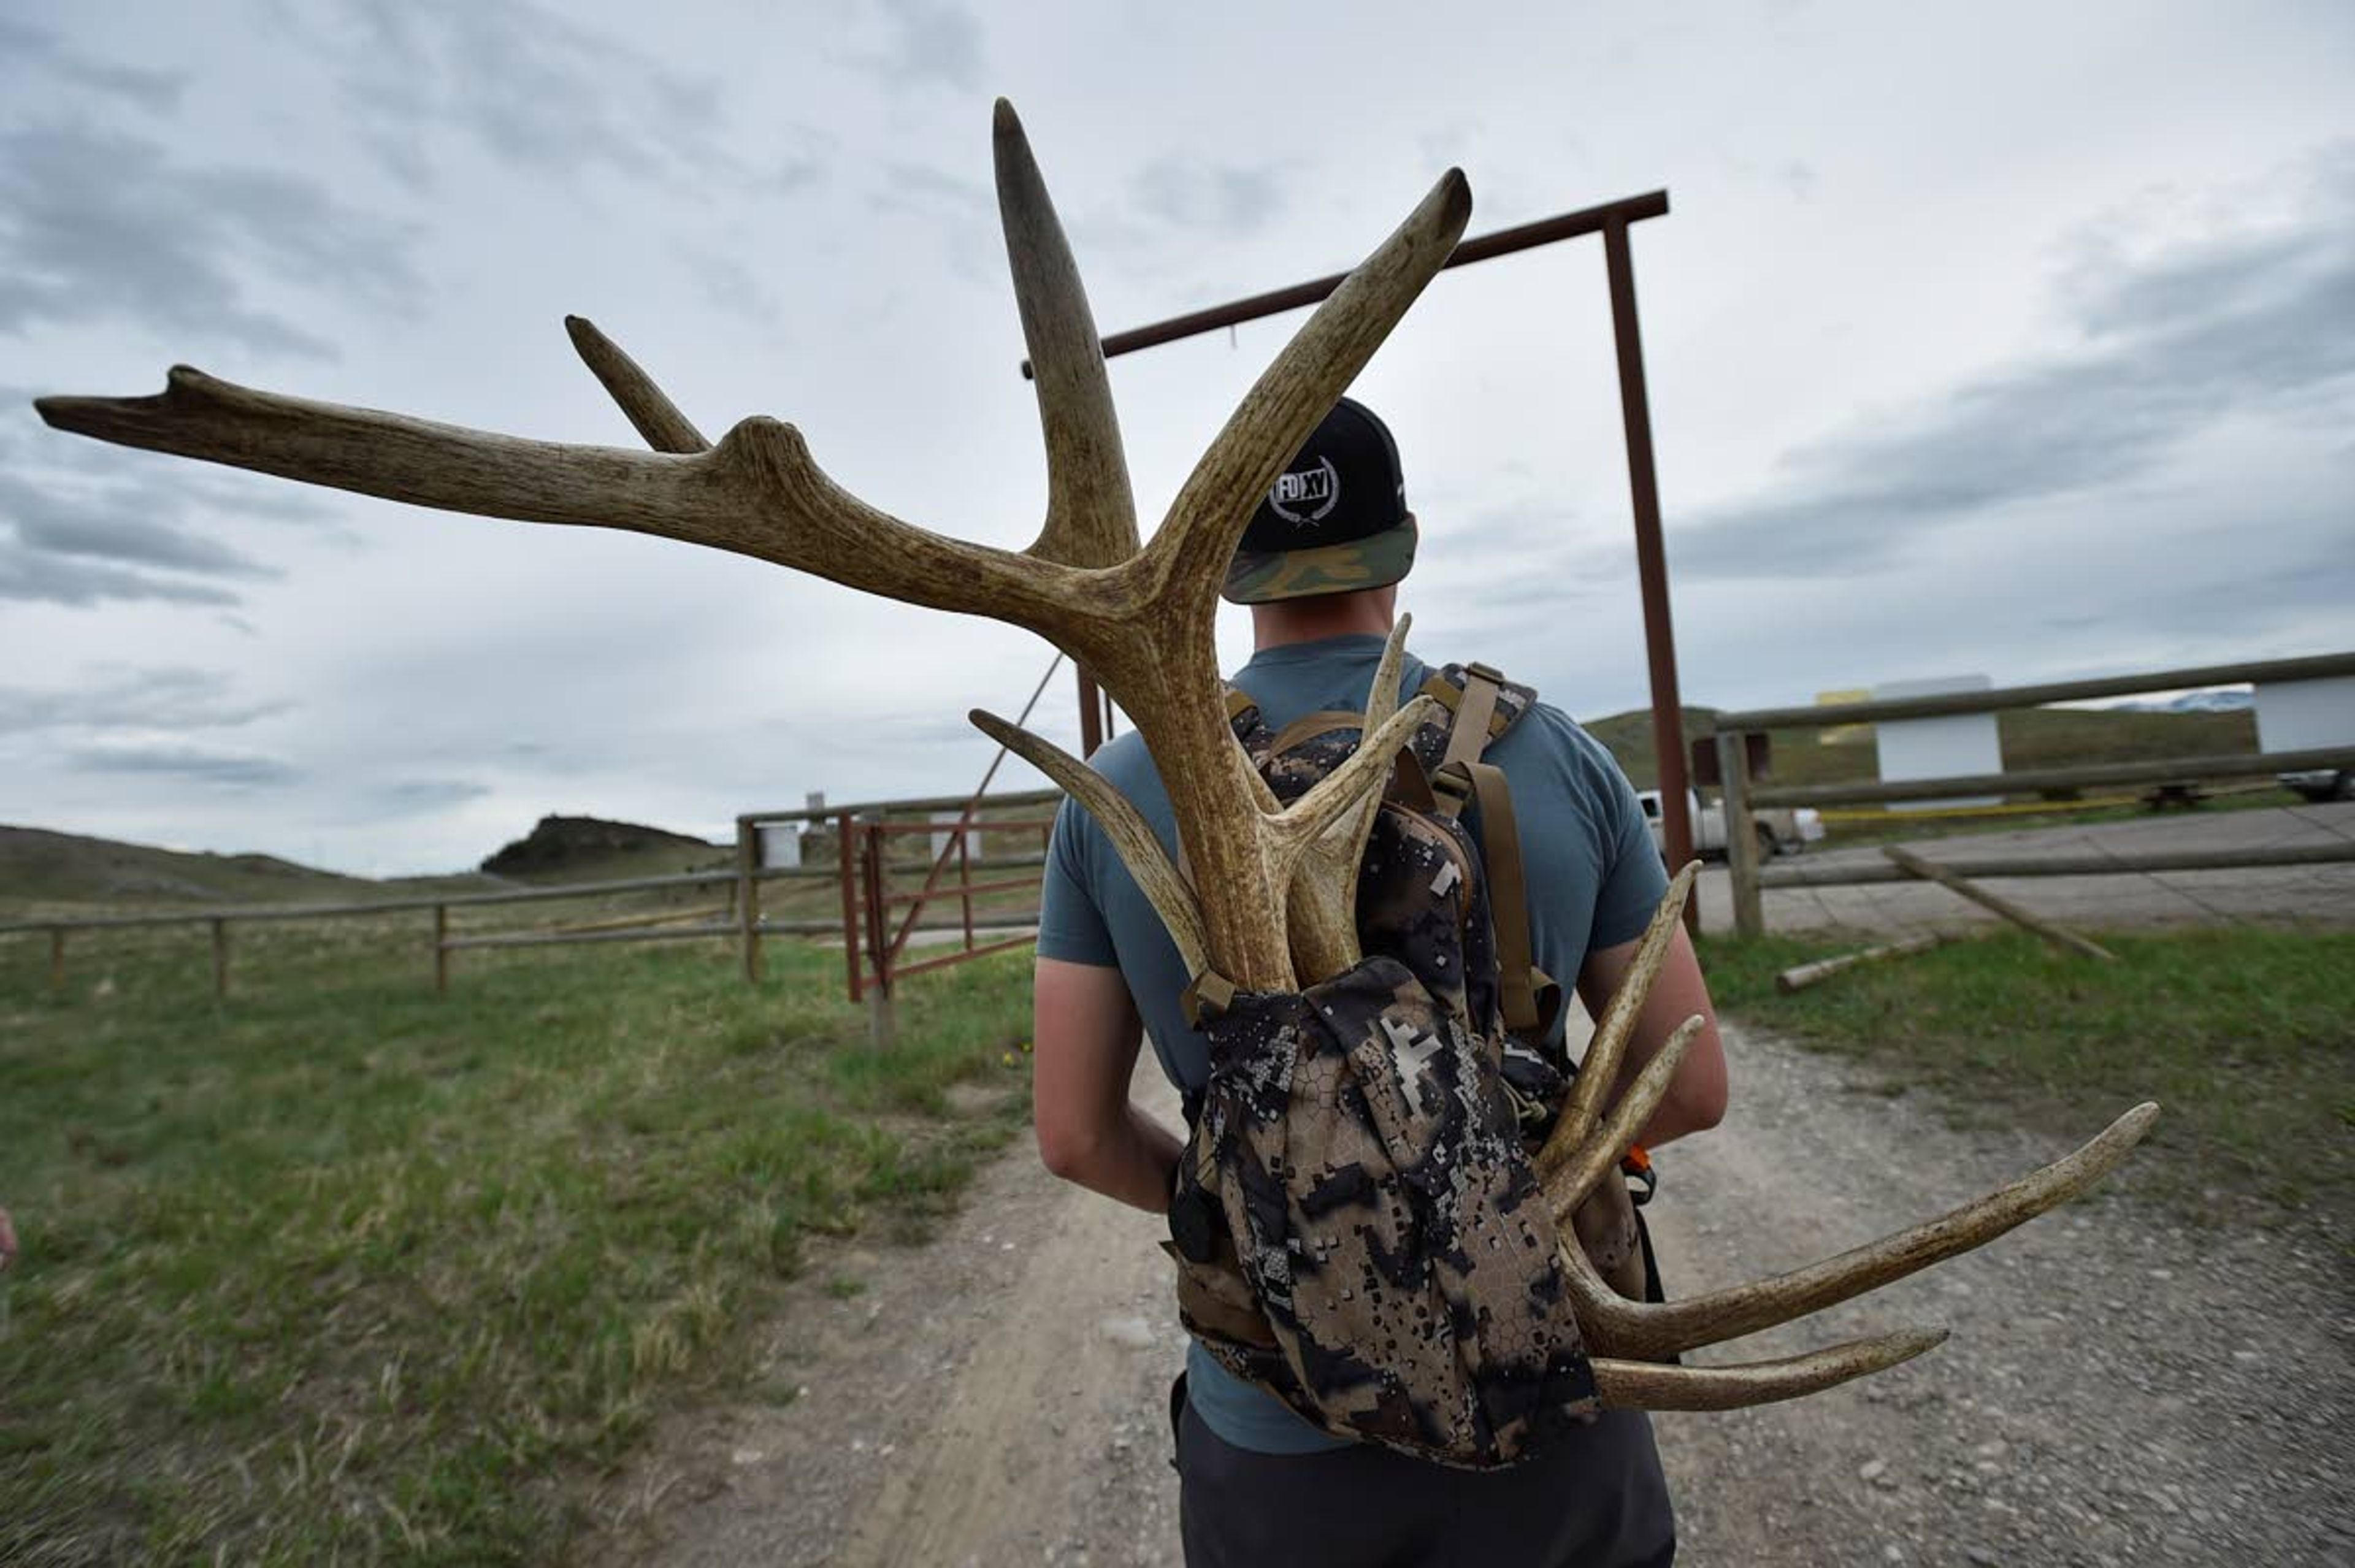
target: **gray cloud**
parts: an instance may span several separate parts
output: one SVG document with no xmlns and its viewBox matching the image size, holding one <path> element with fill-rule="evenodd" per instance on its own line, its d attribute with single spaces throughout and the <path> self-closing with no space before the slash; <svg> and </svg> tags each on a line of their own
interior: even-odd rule
<svg viewBox="0 0 2355 1568">
<path fill-rule="evenodd" d="M 564 176 L 600 166 L 641 177 L 676 170 L 741 177 L 745 172 L 727 141 L 720 90 L 715 78 L 669 69 L 652 55 L 570 21 L 559 9 L 516 3 L 480 5 L 469 0 L 372 0 L 329 14 L 286 5 L 279 9 L 293 33 L 340 69 L 346 98 L 369 122 L 368 145 L 389 169 L 414 187 L 430 186 L 437 168 L 430 144 L 436 132 L 453 127 L 503 160 Z"/>
<path fill-rule="evenodd" d="M 236 788 L 264 788 L 294 784 L 303 776 L 300 771 L 282 762 L 266 757 L 211 752 L 191 747 L 162 746 L 101 745 L 78 750 L 68 754 L 68 765 L 79 772 L 175 778 L 193 783 Z"/>
<path fill-rule="evenodd" d="M 490 786 L 465 780 L 414 780 L 394 784 L 371 793 L 381 816 L 408 816 L 428 814 L 494 794 Z"/>
<path fill-rule="evenodd" d="M 0 601 L 37 602 L 84 607 L 108 601 L 154 601 L 201 605 L 234 605 L 240 603 L 238 595 L 212 586 L 160 579 L 140 572 L 49 556 L 27 554 L 14 557 L 0 551 Z"/>
<path fill-rule="evenodd" d="M 227 545 L 175 525 L 189 509 L 186 497 L 147 495 L 144 481 L 90 486 L 69 479 L 37 483 L 0 471 L 0 598 L 85 606 L 107 600 L 154 600 L 208 604 L 236 604 L 239 596 L 224 588 L 154 576 L 155 571 L 250 580 L 276 577 L 275 571 Z"/>
<path fill-rule="evenodd" d="M 234 694 L 232 678 L 223 672 L 179 666 L 108 673 L 88 686 L 67 691 L 0 687 L 0 733 L 57 729 L 184 731 L 236 727 L 292 709 L 291 702 L 240 700 Z"/>
<path fill-rule="evenodd" d="M 2009 505 L 2115 485 L 2148 472 L 2181 443 L 2238 413 L 2299 407 L 2332 393 L 2355 367 L 2355 186 L 2342 160 L 2307 204 L 2299 229 L 2223 237 L 2139 262 L 2098 254 L 2078 264 L 2063 289 L 2075 350 L 1966 383 L 1927 403 L 1787 454 L 1784 485 L 1760 499 L 1717 508 L 1677 530 L 1677 571 L 1682 580 L 1848 575 L 1891 566 L 1934 535 Z"/>
<path fill-rule="evenodd" d="M 869 204 L 879 211 L 952 211 L 966 216 L 977 216 L 994 209 L 994 197 L 990 190 L 979 183 L 963 179 L 928 165 L 906 161 L 892 161 L 882 165 L 884 187 L 870 197 Z"/>
<path fill-rule="evenodd" d="M 20 541 L 36 550 L 59 555 L 91 557 L 176 571 L 247 577 L 267 577 L 278 574 L 225 545 L 136 518 L 80 518 L 69 522 L 18 520 L 16 529 Z M 0 505 L 5 505 L 7 485 L 0 483 Z"/>
<path fill-rule="evenodd" d="M 976 15 L 951 0 L 881 0 L 879 8 L 889 22 L 890 37 L 883 54 L 855 61 L 896 86 L 930 81 L 977 91 L 983 84 L 984 68 L 981 25 Z"/>
<path fill-rule="evenodd" d="M 1169 226 L 1191 231 L 1208 230 L 1229 234 L 1249 234 L 1260 230 L 1283 208 L 1284 192 L 1279 165 L 1205 164 L 1167 155 L 1146 164 L 1136 175 L 1134 188 L 1136 203 L 1149 215 Z"/>
<path fill-rule="evenodd" d="M 787 312 L 778 289 L 738 257 L 719 251 L 692 247 L 680 247 L 677 255 L 694 279 L 704 301 L 716 308 L 775 334 L 782 328 Z"/>
<path fill-rule="evenodd" d="M 176 109 L 187 80 L 186 74 L 94 62 L 67 48 L 55 37 L 19 23 L 0 17 L 0 79 L 62 80 L 79 88 L 108 95 L 157 113 Z"/>
<path fill-rule="evenodd" d="M 80 127 L 43 126 L 0 133 L 0 333 L 60 323 L 125 319 L 176 339 L 231 341 L 266 351 L 332 357 L 334 347 L 310 330 L 254 303 L 269 280 L 311 289 L 324 283 L 380 308 L 404 309 L 419 292 L 406 232 L 344 208 L 320 185 L 282 174 L 245 168 L 200 168 L 176 164 L 158 142 Z"/>
</svg>

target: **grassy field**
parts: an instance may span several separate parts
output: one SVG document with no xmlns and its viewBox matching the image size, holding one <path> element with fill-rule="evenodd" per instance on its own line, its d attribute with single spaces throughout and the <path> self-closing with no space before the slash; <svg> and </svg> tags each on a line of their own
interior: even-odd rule
<svg viewBox="0 0 2355 1568">
<path fill-rule="evenodd" d="M 561 1561 L 577 1483 L 622 1453 L 665 1404 L 749 1372 L 749 1333 L 813 1233 L 920 1229 L 1025 1115 L 1028 1076 L 1005 1062 L 1028 1024 L 1027 953 L 911 981 L 900 998 L 900 1046 L 885 1057 L 868 1050 L 862 1012 L 843 1000 L 839 955 L 775 943 L 764 987 L 744 987 L 724 944 L 468 955 L 449 998 L 433 997 L 421 955 L 357 922 L 240 934 L 240 994 L 215 1006 L 200 934 L 113 933 L 77 957 L 68 997 L 45 994 L 45 946 L 0 938 L 0 1199 L 16 1211 L 26 1259 L 0 1282 L 0 1563 Z"/>
<path fill-rule="evenodd" d="M 1879 1071 L 1892 1090 L 1926 1084 L 1958 1115 L 2011 1118 L 2081 1139 L 2137 1101 L 2158 1099 L 2165 1114 L 2135 1167 L 2137 1188 L 2230 1224 L 2245 1221 L 2251 1195 L 2275 1209 L 2344 1218 L 2355 1201 L 2355 932 L 2214 928 L 2162 934 L 2101 934 L 2120 961 L 2107 965 L 2057 953 L 2027 933 L 2000 933 L 1848 973 L 1789 997 L 1775 993 L 1772 977 L 1784 966 L 1841 950 L 1838 944 L 1779 938 L 1709 940 L 1702 957 L 1721 1008 L 1811 1047 L 1852 1056 Z M 2211 1191 L 2233 1195 L 2221 1209 L 2206 1200 Z"/>
</svg>

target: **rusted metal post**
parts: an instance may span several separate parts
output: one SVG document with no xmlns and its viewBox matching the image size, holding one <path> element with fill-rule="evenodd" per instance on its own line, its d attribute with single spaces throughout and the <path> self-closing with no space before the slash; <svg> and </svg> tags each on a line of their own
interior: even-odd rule
<svg viewBox="0 0 2355 1568">
<path fill-rule="evenodd" d="M 1741 731 L 1720 731 L 1715 739 L 1722 792 L 1721 804 L 1734 923 L 1737 934 L 1747 939 L 1764 933 L 1757 829 L 1750 797 L 1751 781 L 1746 735 Z"/>
<path fill-rule="evenodd" d="M 864 988 L 862 967 L 858 877 L 861 859 L 856 841 L 859 829 L 853 815 L 846 811 L 837 817 L 838 873 L 842 907 L 843 934 L 850 1001 L 861 1001 Z"/>
<path fill-rule="evenodd" d="M 743 974 L 748 984 L 758 985 L 762 977 L 757 871 L 760 864 L 758 829 L 753 818 L 738 818 L 736 909 L 741 944 Z"/>
<path fill-rule="evenodd" d="M 217 998 L 226 998 L 229 993 L 229 949 L 227 919 L 216 917 L 210 920 L 213 976 L 215 991 Z"/>
<path fill-rule="evenodd" d="M 65 958 L 67 937 L 67 929 L 61 925 L 50 929 L 48 982 L 52 995 L 62 995 L 65 987 Z"/>
<path fill-rule="evenodd" d="M 970 832 L 960 828 L 957 837 L 961 909 L 964 947 L 969 951 L 974 946 L 974 895 L 971 890 L 971 859 L 969 849 Z"/>
<path fill-rule="evenodd" d="M 432 933 L 434 985 L 437 996 L 446 996 L 449 978 L 448 912 L 446 904 L 437 903 L 432 908 Z"/>
<path fill-rule="evenodd" d="M 1651 692 L 1656 758 L 1668 862 L 1678 868 L 1691 859 L 1693 842 L 1689 803 L 1689 784 L 1653 445 L 1626 219 L 1615 216 L 1603 227 L 1620 383 Z M 1686 908 L 1688 928 L 1698 933 L 1699 902 L 1693 900 Z"/>
<path fill-rule="evenodd" d="M 892 989 L 892 951 L 887 929 L 889 916 L 885 901 L 887 886 L 885 864 L 888 835 L 879 829 L 867 834 L 863 862 L 869 946 L 877 970 L 868 994 L 870 1043 L 877 1050 L 890 1049 L 897 1037 Z"/>
<path fill-rule="evenodd" d="M 1103 742 L 1103 703 L 1100 690 L 1091 673 L 1084 666 L 1075 666 L 1077 676 L 1082 751 L 1082 760 L 1091 755 Z"/>
</svg>

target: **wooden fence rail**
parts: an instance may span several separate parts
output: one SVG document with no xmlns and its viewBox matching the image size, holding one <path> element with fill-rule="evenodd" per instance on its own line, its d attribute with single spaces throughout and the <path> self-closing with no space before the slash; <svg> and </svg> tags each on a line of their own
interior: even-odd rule
<svg viewBox="0 0 2355 1568">
<path fill-rule="evenodd" d="M 837 867 L 772 867 L 760 864 L 758 827 L 783 821 L 833 821 L 835 810 L 750 814 L 740 819 L 737 856 L 730 869 L 563 885 L 356 901 L 241 906 L 91 916 L 20 919 L 0 922 L 0 935 L 30 934 L 48 936 L 48 985 L 54 994 L 66 989 L 69 938 L 75 934 L 199 924 L 208 928 L 214 994 L 226 998 L 232 984 L 232 926 L 244 923 L 332 921 L 428 913 L 432 980 L 437 995 L 448 991 L 452 954 L 470 950 L 725 938 L 740 943 L 748 981 L 761 976 L 761 941 L 769 936 L 844 935 L 843 920 L 764 918 L 759 904 L 762 886 L 783 882 L 834 882 L 842 873 Z M 454 933 L 450 923 L 453 911 L 719 887 L 730 889 L 730 903 L 719 911 L 644 914 L 556 929 Z M 973 933 L 1036 926 L 1037 911 L 975 912 L 968 896 L 960 915 L 910 919 L 906 931 L 963 931 L 970 949 Z M 965 796 L 871 804 L 853 808 L 879 818 L 965 807 Z M 1042 853 L 986 857 L 959 854 L 963 871 L 1039 869 L 1046 861 Z M 1060 791 L 985 797 L 982 808 L 1029 807 L 1060 801 Z M 968 825 L 971 832 L 1038 831 L 1034 822 L 1016 828 L 985 818 Z M 872 873 L 879 879 L 914 868 L 884 865 L 879 858 Z M 966 888 L 966 893 L 1015 886 L 1009 881 Z"/>
<path fill-rule="evenodd" d="M 2235 683 L 2276 684 L 2355 676 L 2355 651 L 2314 656 L 2176 668 L 2137 675 L 1860 703 L 1723 712 L 1715 720 L 1715 742 L 1722 782 L 1727 857 L 1736 932 L 1748 936 L 1764 932 L 1763 891 L 1766 887 L 1844 885 L 1905 880 L 1910 874 L 1883 859 L 1853 866 L 1761 866 L 1754 812 L 1767 807 L 1825 806 L 2258 776 L 2308 771 L 2355 769 L 2355 744 L 2268 753 L 2212 754 L 1917 780 L 1809 785 L 1762 785 L 1751 777 L 1751 736 L 1767 731 L 1994 712 L 2050 704 Z M 2116 856 L 1942 858 L 1940 864 L 1965 877 L 2094 875 L 2355 860 L 2355 846 L 2328 844 Z"/>
</svg>

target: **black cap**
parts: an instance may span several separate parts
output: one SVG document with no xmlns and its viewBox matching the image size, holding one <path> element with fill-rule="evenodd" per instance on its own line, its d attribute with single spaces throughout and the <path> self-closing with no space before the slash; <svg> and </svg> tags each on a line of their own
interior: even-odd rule
<svg viewBox="0 0 2355 1568">
<path fill-rule="evenodd" d="M 1231 603 L 1252 603 L 1380 587 L 1401 581 L 1412 563 L 1416 540 L 1415 523 L 1404 502 L 1402 476 L 1394 441 L 1383 421 L 1357 401 L 1344 397 L 1329 412 L 1263 498 L 1239 544 L 1223 592 Z"/>
</svg>

